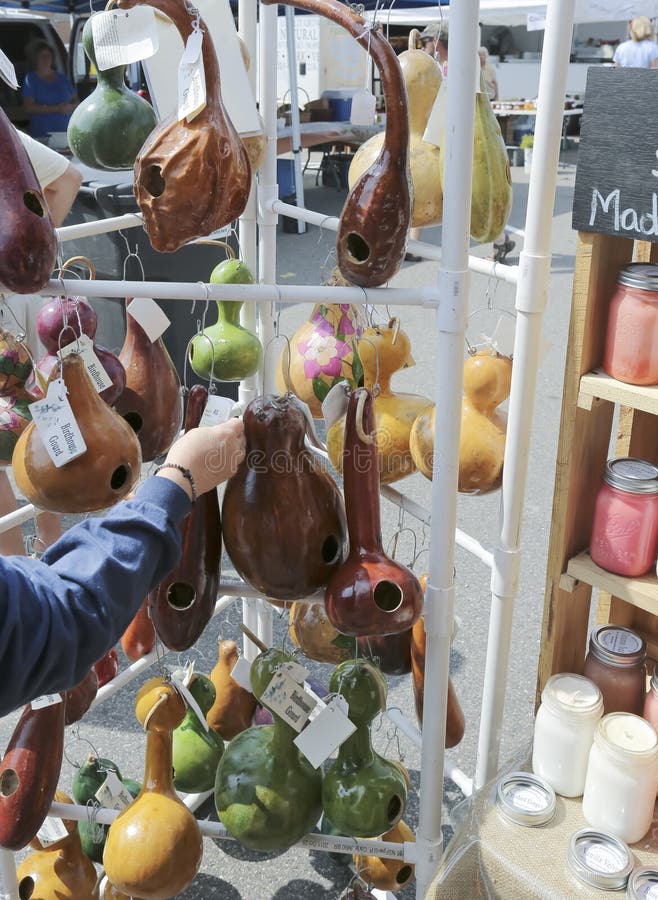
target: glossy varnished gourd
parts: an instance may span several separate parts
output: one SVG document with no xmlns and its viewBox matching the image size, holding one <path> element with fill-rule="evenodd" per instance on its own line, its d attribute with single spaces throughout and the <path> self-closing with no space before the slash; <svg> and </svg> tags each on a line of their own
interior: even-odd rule
<svg viewBox="0 0 658 900">
<path fill-rule="evenodd" d="M 350 545 L 349 554 L 345 562 L 330 578 L 325 594 L 326 611 L 331 622 L 341 633 L 361 636 L 395 634 L 409 629 L 421 614 L 423 598 L 419 582 L 411 571 L 385 554 L 381 537 L 378 457 L 375 439 L 375 421 L 372 394 L 365 388 L 359 388 L 350 396 L 347 413 L 343 465 L 344 487 Z"/>
<path fill-rule="evenodd" d="M 218 644 L 218 659 L 210 674 L 210 678 L 215 688 L 215 697 L 211 706 L 207 711 L 206 718 L 211 729 L 228 742 L 250 726 L 256 707 L 256 699 L 251 691 L 248 691 L 231 678 L 231 673 L 239 658 L 236 641 L 219 639 Z"/>
<path fill-rule="evenodd" d="M 179 434 L 183 419 L 183 403 L 178 375 L 161 337 L 152 343 L 143 329 L 128 312 L 126 318 L 126 336 L 119 358 L 126 371 L 126 387 L 116 402 L 115 409 L 129 424 L 136 434 L 141 446 L 143 462 L 148 462 L 165 453 Z M 131 303 L 128 297 L 127 306 Z"/>
<path fill-rule="evenodd" d="M 278 396 L 266 395 L 251 401 L 243 416 L 246 442 L 246 457 L 235 475 L 227 482 L 222 511 L 225 548 L 239 574 L 250 584 L 265 595 L 278 600 L 293 600 L 308 596 L 326 585 L 328 579 L 343 559 L 345 547 L 345 520 L 342 498 L 335 484 L 315 455 L 305 448 L 306 420 L 293 395 Z"/>
<path fill-rule="evenodd" d="M 156 635 L 154 627 L 150 617 L 147 597 L 143 602 L 122 636 L 121 641 L 121 648 L 128 659 L 133 662 L 139 659 L 152 651 L 155 644 Z"/>
<path fill-rule="evenodd" d="M 337 664 L 355 655 L 355 638 L 339 633 L 327 617 L 323 603 L 315 603 L 311 604 L 294 602 L 289 613 L 289 633 L 293 643 L 301 649 L 305 656 L 316 661 Z"/>
<path fill-rule="evenodd" d="M 30 424 L 18 440 L 12 458 L 13 471 L 18 487 L 31 503 L 42 509 L 65 513 L 80 513 L 98 510 L 111 506 L 120 500 L 128 493 L 140 473 L 141 455 L 139 445 L 132 430 L 125 421 L 100 399 L 79 354 L 70 354 L 61 363 L 61 376 L 67 388 L 67 397 L 87 448 L 83 454 L 58 468 L 54 465 L 34 424 Z M 51 377 L 51 383 L 58 374 L 56 369 Z"/>
<path fill-rule="evenodd" d="M 211 617 L 214 610 L 219 582 L 222 544 L 219 503 L 216 490 L 211 490 L 199 497 L 180 527 L 182 542 L 182 555 L 177 565 L 150 595 L 150 616 L 157 634 L 168 649 L 181 651 L 189 648 L 197 641 Z M 185 432 L 198 427 L 206 405 L 208 393 L 205 387 L 196 384 L 189 393 L 185 421 Z"/>
<path fill-rule="evenodd" d="M 132 804 L 120 813 L 109 828 L 102 862 L 109 880 L 121 892 L 146 900 L 168 900 L 184 890 L 192 881 L 200 866 L 202 854 L 202 840 L 196 820 L 175 793 L 172 777 L 172 732 L 185 717 L 185 703 L 175 689 L 160 678 L 153 678 L 138 691 L 135 703 L 136 716 L 147 733 L 145 771 L 142 790 Z"/>
<path fill-rule="evenodd" d="M 412 188 L 409 166 L 409 126 L 407 95 L 399 62 L 393 48 L 379 29 L 370 29 L 365 19 L 337 0 L 284 0 L 285 5 L 291 5 L 328 18 L 347 30 L 371 56 L 380 73 L 387 113 L 384 143 L 376 159 L 351 188 L 340 217 L 337 239 L 337 257 L 339 270 L 352 284 L 368 287 L 384 284 L 397 272 L 404 258 L 408 230 L 411 218 Z M 278 0 L 263 0 L 268 4 Z"/>
<path fill-rule="evenodd" d="M 15 130 L 4 111 L 0 109 L 0 220 L 2 224 L 0 231 L 0 286 L 7 291 L 23 294 L 40 291 L 49 279 L 56 263 L 57 249 L 57 239 L 45 199 L 31 163 Z"/>
<path fill-rule="evenodd" d="M 224 750 L 223 740 L 211 729 L 207 730 L 199 719 L 194 709 L 189 707 L 182 722 L 173 732 L 173 750 L 174 786 L 177 790 L 189 793 L 199 793 L 214 789 L 216 769 Z M 193 673 L 188 688 L 204 718 L 214 702 L 216 692 L 212 681 L 206 676 L 200 673 Z"/>
<path fill-rule="evenodd" d="M 0 465 L 11 465 L 12 455 L 18 439 L 32 421 L 29 406 L 36 398 L 31 391 L 26 388 L 25 383 L 32 373 L 32 362 L 26 347 L 10 333 L 0 329 Z"/>
<path fill-rule="evenodd" d="M 235 220 L 244 210 L 251 187 L 251 168 L 247 151 L 224 107 L 221 96 L 219 64 L 208 29 L 202 19 L 198 17 L 200 30 L 203 34 L 202 53 L 207 95 L 206 107 L 190 122 L 177 120 L 175 116 L 157 125 L 141 149 L 135 163 L 135 194 L 144 218 L 144 225 L 154 250 L 170 252 L 196 237 L 206 236 Z M 192 31 L 192 17 L 184 4 L 173 0 L 149 0 L 149 4 L 172 19 L 184 43 Z M 147 0 L 119 0 L 118 6 L 125 9 L 144 4 Z"/>
<path fill-rule="evenodd" d="M 65 692 L 66 709 L 65 714 L 65 725 L 72 725 L 78 722 L 87 712 L 96 696 L 98 689 L 98 677 L 93 667 L 92 667 L 82 680 L 72 688 Z"/>
<path fill-rule="evenodd" d="M 357 855 L 353 856 L 355 868 L 363 879 L 381 891 L 398 891 L 405 887 L 413 878 L 415 869 L 413 865 L 398 859 L 386 858 L 369 855 Z M 386 842 L 397 843 L 413 842 L 415 838 L 413 833 L 404 820 L 400 820 L 394 828 L 382 835 L 381 840 Z"/>
<path fill-rule="evenodd" d="M 359 654 L 373 661 L 387 675 L 403 675 L 411 672 L 411 629 L 407 629 L 394 634 L 380 635 L 372 635 L 357 638 L 359 649 Z"/>
</svg>

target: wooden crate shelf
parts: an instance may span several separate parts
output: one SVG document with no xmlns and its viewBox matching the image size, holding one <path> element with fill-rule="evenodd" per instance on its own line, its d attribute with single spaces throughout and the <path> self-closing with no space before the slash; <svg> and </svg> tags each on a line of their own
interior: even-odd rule
<svg viewBox="0 0 658 900">
<path fill-rule="evenodd" d="M 609 401 L 630 408 L 654 415 L 658 415 L 658 386 L 637 386 L 618 381 L 602 372 L 596 371 L 585 375 L 581 378 L 578 396 L 578 407 L 588 410 L 592 408 L 592 400 L 597 399 Z"/>
<path fill-rule="evenodd" d="M 605 591 L 631 605 L 653 615 L 658 615 L 658 579 L 653 572 L 639 578 L 628 578 L 611 573 L 601 568 L 592 561 L 588 550 L 574 557 L 568 563 L 566 574 L 561 580 L 561 587 L 568 590 L 572 585 L 569 579 L 585 583 L 591 586 Z"/>
</svg>

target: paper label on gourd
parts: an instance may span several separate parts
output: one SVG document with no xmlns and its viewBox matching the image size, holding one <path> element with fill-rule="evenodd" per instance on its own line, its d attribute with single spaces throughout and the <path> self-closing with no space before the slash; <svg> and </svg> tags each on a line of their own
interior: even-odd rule
<svg viewBox="0 0 658 900">
<path fill-rule="evenodd" d="M 159 43 L 153 6 L 138 6 L 130 10 L 114 9 L 92 15 L 92 32 L 97 68 L 103 70 L 124 65 L 128 65 L 153 56 L 158 51 Z"/>
<path fill-rule="evenodd" d="M 186 703 L 193 711 L 206 731 L 210 730 L 205 716 L 201 710 L 193 696 L 182 680 L 174 674 L 172 677 L 172 683 L 175 688 L 182 697 Z"/>
<path fill-rule="evenodd" d="M 55 705 L 62 702 L 62 696 L 59 694 L 50 694 L 38 697 L 31 701 L 31 707 L 33 711 Z"/>
<path fill-rule="evenodd" d="M 141 297 L 133 299 L 127 307 L 127 311 L 144 330 L 149 340 L 153 343 L 159 338 L 170 325 L 170 321 L 162 310 L 152 298 L 144 298 Z"/>
<path fill-rule="evenodd" d="M 376 99 L 372 92 L 367 90 L 364 90 L 357 93 L 352 96 L 350 121 L 352 125 L 367 126 L 374 124 L 376 108 Z"/>
<path fill-rule="evenodd" d="M 444 139 L 446 124 L 447 102 L 447 89 L 445 79 L 441 84 L 428 119 L 425 131 L 422 140 L 437 147 L 440 147 Z"/>
<path fill-rule="evenodd" d="M 349 382 L 343 380 L 332 387 L 322 402 L 321 407 L 327 430 L 337 421 L 346 414 L 349 403 Z"/>
<path fill-rule="evenodd" d="M 277 671 L 261 696 L 261 703 L 269 708 L 298 732 L 302 730 L 317 702 L 308 695 L 300 685 L 293 680 L 290 676 L 279 670 Z"/>
<path fill-rule="evenodd" d="M 36 837 L 44 848 L 60 841 L 68 836 L 68 832 L 62 819 L 57 817 L 47 816 L 37 833 Z"/>
<path fill-rule="evenodd" d="M 231 416 L 235 402 L 233 399 L 213 394 L 209 394 L 203 414 L 199 423 L 199 427 L 207 427 L 221 424 L 227 421 Z"/>
<path fill-rule="evenodd" d="M 115 772 L 109 771 L 106 779 L 96 792 L 95 797 L 103 807 L 120 811 L 124 809 L 133 802 L 133 797 L 117 776 Z"/>
<path fill-rule="evenodd" d="M 300 664 L 293 662 L 286 662 L 281 665 L 280 670 L 287 674 L 296 682 L 302 686 L 304 682 L 311 672 Z"/>
<path fill-rule="evenodd" d="M 252 693 L 252 687 L 250 677 L 251 664 L 244 656 L 240 656 L 230 673 L 230 677 L 241 687 L 247 691 Z"/>
<path fill-rule="evenodd" d="M 335 696 L 294 740 L 295 745 L 304 755 L 315 769 L 319 768 L 326 759 L 348 738 L 356 731 L 356 727 L 344 712 L 344 699 Z"/>
<path fill-rule="evenodd" d="M 0 77 L 14 90 L 18 89 L 18 85 L 14 65 L 2 50 L 0 50 Z"/>
<path fill-rule="evenodd" d="M 206 92 L 205 71 L 201 51 L 203 34 L 199 29 L 195 29 L 188 38 L 178 72 L 178 121 L 186 119 L 188 123 L 206 107 Z"/>
<path fill-rule="evenodd" d="M 294 394 L 290 394 L 290 399 L 303 413 L 306 419 L 307 425 L 306 433 L 311 444 L 317 448 L 324 451 L 326 449 L 317 432 L 312 414 L 308 405 Z"/>
<path fill-rule="evenodd" d="M 112 386 L 112 381 L 96 354 L 94 348 L 92 339 L 88 335 L 82 334 L 77 341 L 75 341 L 58 351 L 57 356 L 62 359 L 73 353 L 78 352 L 82 359 L 89 375 L 98 393 L 103 391 Z"/>
<path fill-rule="evenodd" d="M 55 467 L 59 468 L 85 453 L 87 448 L 66 395 L 67 391 L 64 381 L 59 377 L 49 384 L 45 398 L 30 405 L 30 411 L 36 428 L 47 452 Z"/>
</svg>

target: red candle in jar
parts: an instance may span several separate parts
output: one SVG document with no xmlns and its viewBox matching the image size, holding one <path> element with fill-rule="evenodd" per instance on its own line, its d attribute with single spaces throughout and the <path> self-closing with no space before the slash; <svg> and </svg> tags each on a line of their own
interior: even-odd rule
<svg viewBox="0 0 658 900">
<path fill-rule="evenodd" d="M 634 578 L 644 574 L 654 565 L 658 551 L 658 468 L 650 463 L 632 458 L 619 458 L 608 461 L 601 486 L 596 498 L 590 548 L 591 559 L 600 567 L 614 573 Z"/>
<path fill-rule="evenodd" d="M 617 288 L 610 302 L 603 365 L 604 372 L 623 382 L 639 385 L 658 385 L 658 266 L 647 263 L 632 263 L 620 272 L 617 279 Z"/>
</svg>

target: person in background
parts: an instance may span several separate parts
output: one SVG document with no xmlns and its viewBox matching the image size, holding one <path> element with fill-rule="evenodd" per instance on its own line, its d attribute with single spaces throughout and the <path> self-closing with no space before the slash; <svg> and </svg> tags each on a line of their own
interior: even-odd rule
<svg viewBox="0 0 658 900">
<path fill-rule="evenodd" d="M 74 87 L 66 76 L 56 70 L 54 53 L 49 44 L 44 41 L 38 41 L 32 46 L 30 55 L 33 60 L 33 70 L 26 75 L 22 89 L 23 104 L 30 118 L 30 134 L 36 138 L 46 138 L 50 133 L 66 131 L 71 114 L 78 102 Z"/>
<path fill-rule="evenodd" d="M 615 50 L 613 61 L 617 66 L 624 67 L 658 68 L 658 46 L 654 39 L 652 26 L 649 18 L 642 16 L 631 20 L 629 24 L 629 31 L 630 39 L 620 44 Z"/>
<path fill-rule="evenodd" d="M 495 68 L 488 61 L 488 51 L 486 47 L 480 47 L 478 51 L 482 75 L 486 91 L 491 101 L 496 101 L 499 97 L 499 88 Z"/>
</svg>

